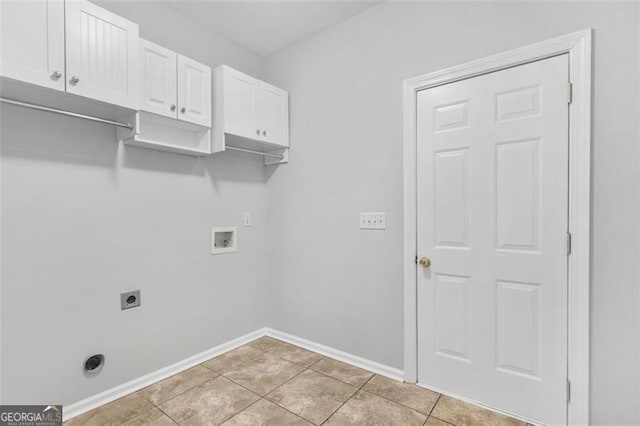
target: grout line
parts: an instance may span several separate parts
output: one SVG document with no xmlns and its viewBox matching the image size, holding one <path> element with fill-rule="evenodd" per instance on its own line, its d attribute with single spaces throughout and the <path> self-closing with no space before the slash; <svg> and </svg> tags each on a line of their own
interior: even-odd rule
<svg viewBox="0 0 640 426">
<path fill-rule="evenodd" d="M 163 413 L 166 417 L 170 419 L 171 421 L 177 425 L 178 425 L 178 422 L 175 420 L 167 413 L 159 407 L 157 405 L 153 404 L 153 406 Z"/>
<path fill-rule="evenodd" d="M 297 373 L 293 376 L 284 382 L 268 392 L 263 396 L 259 394 L 255 391 L 242 384 L 237 382 L 230 378 L 224 375 L 230 371 L 220 374 L 220 376 L 242 387 L 255 394 L 261 398 L 264 398 L 269 394 L 290 381 L 307 369 L 299 364 L 292 363 L 284 359 L 273 354 L 269 353 L 271 355 L 275 357 L 290 363 L 298 367 L 302 367 L 302 370 Z M 241 366 L 246 364 L 250 361 L 255 360 L 258 356 L 245 361 L 240 364 Z M 268 352 L 262 351 L 266 354 Z"/>
<path fill-rule="evenodd" d="M 267 396 L 274 392 L 300 375 L 304 372 L 308 370 L 308 368 L 305 368 L 302 370 L 294 376 L 275 388 L 271 391 L 265 395 L 264 399 L 282 408 L 292 414 L 302 419 L 311 424 L 315 424 L 310 420 L 305 418 L 283 406 L 279 403 L 270 399 L 267 398 Z"/>
<path fill-rule="evenodd" d="M 267 399 L 265 395 L 265 399 L 270 402 L 275 404 L 280 407 L 302 419 L 307 422 L 315 425 L 315 423 L 309 419 L 305 418 L 298 414 L 290 410 L 286 407 L 280 404 L 279 402 Z M 290 379 L 283 383 L 273 390 L 266 395 L 268 395 L 272 393 L 306 371 L 317 372 L 307 367 Z M 324 420 L 321 424 L 324 424 L 335 412 L 335 411 L 330 414 L 328 418 Z M 357 390 L 346 400 L 348 400 L 359 391 Z M 327 377 L 332 378 L 324 374 L 321 374 Z M 352 386 L 356 387 L 353 384 Z M 345 382 L 340 382 L 343 383 Z"/>
<path fill-rule="evenodd" d="M 258 401 L 263 398 L 262 396 L 240 384 L 235 382 L 223 375 L 219 374 L 219 375 L 202 383 L 201 385 L 209 382 L 218 378 L 222 378 L 227 380 L 234 384 L 238 385 L 249 392 L 258 397 L 258 399 L 248 406 L 245 409 L 252 405 Z M 168 400 L 161 402 L 165 403 L 178 397 L 189 391 L 185 391 Z M 195 415 L 195 413 L 182 420 L 183 421 L 187 420 Z M 179 424 L 177 421 L 167 414 L 168 417 L 177 424 Z M 164 412 L 160 407 L 156 406 L 159 409 Z M 194 389 L 196 386 L 188 390 Z M 229 419 L 225 420 L 226 421 Z"/>
<path fill-rule="evenodd" d="M 286 411 L 303 420 L 307 423 L 312 424 L 314 424 L 311 420 L 307 419 L 296 413 L 281 405 L 274 401 L 264 398 L 265 400 L 266 401 L 277 406 L 277 407 L 281 408 Z"/>
<path fill-rule="evenodd" d="M 277 342 L 286 346 L 290 346 L 298 350 L 304 351 L 318 355 L 320 358 L 309 365 L 302 364 L 298 362 L 293 361 L 289 359 L 285 358 L 277 353 L 267 350 L 258 349 L 266 353 L 277 357 L 291 363 L 304 367 L 305 369 L 310 367 L 318 362 L 324 358 L 326 358 L 325 356 L 313 351 L 308 350 L 292 344 L 270 336 L 266 336 L 271 339 L 277 341 Z"/>
<path fill-rule="evenodd" d="M 362 391 L 378 397 L 383 399 L 387 401 L 400 406 L 404 408 L 406 408 L 422 415 L 426 415 L 428 419 L 429 415 L 423 412 L 409 406 L 397 401 L 393 400 L 389 398 L 366 389 L 362 389 Z M 439 395 L 438 398 L 439 400 Z M 435 402 L 434 405 L 435 407 Z"/>
<path fill-rule="evenodd" d="M 263 397 L 259 397 L 259 398 L 248 406 L 234 414 L 223 422 L 224 423 L 228 422 L 229 421 L 233 418 L 245 411 L 249 409 L 251 407 L 256 404 L 260 401 L 264 399 Z"/>
<path fill-rule="evenodd" d="M 366 381 L 350 396 L 325 419 L 321 424 L 322 425 L 326 423 L 330 418 L 348 402 L 359 392 L 360 392 L 365 385 L 376 375 L 374 374 Z"/>
<path fill-rule="evenodd" d="M 263 398 L 263 396 L 256 392 L 257 391 L 252 390 L 246 386 L 242 384 L 237 382 L 230 378 L 224 375 L 220 375 L 220 377 L 222 377 L 227 380 L 237 385 L 254 394 L 260 398 Z"/>
<path fill-rule="evenodd" d="M 389 398 L 385 396 L 372 391 L 371 390 L 363 389 L 363 391 L 379 397 L 396 404 L 414 411 L 423 415 L 427 415 L 427 419 L 429 417 L 442 396 L 439 392 L 431 391 L 431 390 L 418 387 L 418 389 L 423 389 L 437 394 L 438 396 L 436 400 L 431 408 L 428 413 L 423 412 L 415 408 L 409 406 L 401 402 L 396 401 Z M 404 384 L 409 385 L 411 384 L 405 383 L 401 383 Z M 383 377 L 377 374 L 374 374 L 378 376 Z M 388 380 L 393 380 L 392 378 Z"/>
<path fill-rule="evenodd" d="M 439 417 L 434 416 L 430 416 L 428 417 L 433 417 L 433 418 L 438 420 L 448 425 L 455 426 L 454 424 L 439 418 Z"/>
<path fill-rule="evenodd" d="M 204 385 L 209 382 L 221 376 L 219 375 L 217 376 L 209 379 L 184 391 L 166 400 L 158 402 L 158 404 L 152 402 L 143 397 L 143 399 L 147 400 L 150 404 L 154 406 L 167 415 L 170 419 L 176 423 L 177 423 L 177 421 L 173 419 L 170 415 L 160 408 L 159 404 L 164 404 L 196 388 L 197 387 Z M 169 376 L 172 377 L 174 376 Z"/>
<path fill-rule="evenodd" d="M 163 404 L 178 397 L 191 390 L 199 386 L 201 386 L 221 376 L 216 373 L 217 375 L 208 379 L 189 388 L 165 400 L 157 402 L 159 404 Z M 153 405 L 157 407 L 157 404 L 142 395 L 139 396 L 143 396 L 142 397 Z M 163 381 L 174 377 L 180 373 L 176 374 L 176 375 L 168 377 L 168 378 L 156 383 L 160 383 Z M 142 389 L 136 392 L 134 393 L 139 393 Z M 142 388 L 145 389 L 147 388 Z"/>
<path fill-rule="evenodd" d="M 289 379 L 277 386 L 272 390 L 268 392 L 265 396 L 265 400 L 266 399 L 277 404 L 278 403 L 267 398 L 268 395 L 274 392 L 297 377 L 307 370 L 307 368 L 303 368 L 302 370 L 297 373 Z"/>
<path fill-rule="evenodd" d="M 439 395 L 432 407 L 430 411 L 429 412 L 428 416 L 430 417 L 433 412 L 435 408 L 439 402 L 442 396 L 443 395 L 439 393 Z M 441 420 L 440 418 L 439 420 Z"/>
<path fill-rule="evenodd" d="M 357 390 L 360 390 L 362 386 L 367 383 L 374 375 L 375 377 L 375 373 L 371 372 L 371 376 L 367 379 L 363 385 L 357 385 L 345 381 L 330 375 L 330 374 L 320 371 L 314 369 L 310 367 L 306 368 L 314 372 L 327 377 L 338 381 L 345 384 L 358 388 Z M 363 371 L 367 371 L 369 370 L 365 370 Z"/>
</svg>

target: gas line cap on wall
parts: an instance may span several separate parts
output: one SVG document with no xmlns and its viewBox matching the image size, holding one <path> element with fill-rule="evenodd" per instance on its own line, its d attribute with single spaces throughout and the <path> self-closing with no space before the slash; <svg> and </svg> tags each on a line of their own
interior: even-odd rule
<svg viewBox="0 0 640 426">
<path fill-rule="evenodd" d="M 103 368 L 105 357 L 103 354 L 97 354 L 89 356 L 85 361 L 84 364 L 84 371 L 88 373 L 95 374 L 99 372 Z"/>
</svg>

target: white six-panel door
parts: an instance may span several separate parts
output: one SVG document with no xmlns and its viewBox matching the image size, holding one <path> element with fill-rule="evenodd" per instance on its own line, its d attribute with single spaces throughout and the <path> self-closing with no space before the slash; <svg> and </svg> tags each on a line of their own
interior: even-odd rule
<svg viewBox="0 0 640 426">
<path fill-rule="evenodd" d="M 568 57 L 564 55 L 421 91 L 417 99 L 417 170 L 418 256 L 430 257 L 431 267 L 418 269 L 418 379 L 420 383 L 530 419 L 549 424 L 566 423 L 567 332 L 568 105 L 567 101 Z"/>
<path fill-rule="evenodd" d="M 184 56 L 178 54 L 178 65 L 177 69 L 178 79 L 178 119 L 209 127 L 211 124 L 211 68 Z"/>
<path fill-rule="evenodd" d="M 177 53 L 156 44 L 143 39 L 139 39 L 140 53 L 140 67 L 141 71 L 140 76 L 140 109 L 146 111 L 173 118 L 177 118 Z"/>
<path fill-rule="evenodd" d="M 132 22 L 105 10 L 87 1 L 81 0 L 67 0 L 65 4 L 66 27 L 67 83 L 67 92 L 113 104 L 136 109 L 138 108 L 138 26 Z"/>
<path fill-rule="evenodd" d="M 0 1 L 0 41 L 1 75 L 15 79 L 61 91 L 65 91 L 65 53 L 64 4 L 63 0 L 44 0 L 40 1 Z"/>
</svg>

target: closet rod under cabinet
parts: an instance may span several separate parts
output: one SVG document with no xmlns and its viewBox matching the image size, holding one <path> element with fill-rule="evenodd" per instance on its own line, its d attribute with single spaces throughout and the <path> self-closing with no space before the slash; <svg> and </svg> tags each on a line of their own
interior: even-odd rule
<svg viewBox="0 0 640 426">
<path fill-rule="evenodd" d="M 119 127 L 125 128 L 132 131 L 135 127 L 130 123 L 123 123 L 92 116 L 61 110 L 40 105 L 17 101 L 11 99 L 0 97 L 0 102 L 19 106 L 42 111 L 79 118 L 101 123 L 113 125 Z"/>
<path fill-rule="evenodd" d="M 285 156 L 266 152 L 262 152 L 248 149 L 235 147 L 231 146 L 226 146 L 225 148 L 226 150 L 230 150 L 248 153 L 260 155 L 268 157 L 270 157 L 282 160 Z"/>
</svg>

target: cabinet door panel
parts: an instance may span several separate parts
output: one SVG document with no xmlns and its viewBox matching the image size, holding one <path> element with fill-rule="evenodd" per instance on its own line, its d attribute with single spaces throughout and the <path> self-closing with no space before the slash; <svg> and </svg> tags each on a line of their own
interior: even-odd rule
<svg viewBox="0 0 640 426">
<path fill-rule="evenodd" d="M 262 131 L 261 138 L 266 141 L 271 143 L 288 146 L 289 145 L 288 126 L 288 92 L 263 82 L 260 82 L 260 107 L 261 127 Z"/>
<path fill-rule="evenodd" d="M 209 127 L 211 124 L 211 71 L 210 67 L 180 55 L 178 55 L 178 119 Z"/>
<path fill-rule="evenodd" d="M 65 91 L 64 10 L 63 0 L 51 0 L 21 1 L 13 0 L 11 1 L 0 1 L 0 49 L 2 61 L 0 65 L 0 75 L 61 91 Z"/>
<path fill-rule="evenodd" d="M 67 88 L 67 92 L 109 103 L 137 109 L 138 103 L 136 88 L 138 81 L 137 75 L 138 53 L 138 28 L 136 24 L 83 0 L 68 0 L 66 4 Z"/>
<path fill-rule="evenodd" d="M 259 111 L 258 98 L 258 81 L 254 78 L 230 68 L 225 68 L 224 73 L 224 108 L 225 132 L 249 138 L 257 139 L 260 132 L 258 118 Z"/>
<path fill-rule="evenodd" d="M 177 64 L 176 60 L 177 56 L 175 52 L 167 49 L 143 39 L 139 39 L 140 51 L 140 74 L 141 78 L 140 89 L 141 96 L 140 101 L 140 107 L 142 110 L 173 118 L 177 118 L 177 79 L 176 70 Z"/>
</svg>

